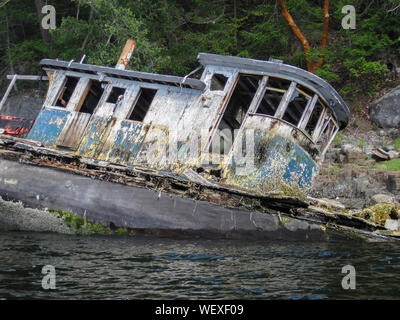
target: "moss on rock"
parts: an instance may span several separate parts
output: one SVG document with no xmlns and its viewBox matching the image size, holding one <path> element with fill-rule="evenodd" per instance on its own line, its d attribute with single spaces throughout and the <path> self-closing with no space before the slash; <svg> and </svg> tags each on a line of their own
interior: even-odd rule
<svg viewBox="0 0 400 320">
<path fill-rule="evenodd" d="M 384 227 L 387 219 L 399 219 L 400 217 L 397 204 L 393 203 L 380 202 L 361 211 L 354 214 L 356 216 L 372 222 L 379 226 Z"/>
</svg>

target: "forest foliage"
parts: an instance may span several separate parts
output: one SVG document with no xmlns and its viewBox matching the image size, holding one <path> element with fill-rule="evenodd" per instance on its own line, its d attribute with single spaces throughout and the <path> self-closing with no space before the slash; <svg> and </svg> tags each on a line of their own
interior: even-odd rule
<svg viewBox="0 0 400 320">
<path fill-rule="evenodd" d="M 13 73 L 26 74 L 40 74 L 39 60 L 43 58 L 57 58 L 68 61 L 72 60 L 79 61 L 85 53 L 87 63 L 114 66 L 126 39 L 133 38 L 137 45 L 128 68 L 143 71 L 181 75 L 185 75 L 198 66 L 197 57 L 198 52 L 207 52 L 266 60 L 270 57 L 281 59 L 285 62 L 307 69 L 307 59 L 323 59 L 324 63 L 314 72 L 328 81 L 349 98 L 361 92 L 372 96 L 394 69 L 400 67 L 400 0 L 351 0 L 356 10 L 356 29 L 344 30 L 341 24 L 344 15 L 341 9 L 350 2 L 346 0 L 331 1 L 329 8 L 329 29 L 327 45 L 324 51 L 320 50 L 324 19 L 323 10 L 324 0 L 286 0 L 285 4 L 297 25 L 310 43 L 310 57 L 306 57 L 301 44 L 282 15 L 279 0 L 59 0 L 0 0 L 0 86 L 5 84 L 5 75 Z M 37 9 L 47 3 L 56 7 L 56 29 L 47 31 L 41 30 L 40 25 L 43 15 Z"/>
</svg>

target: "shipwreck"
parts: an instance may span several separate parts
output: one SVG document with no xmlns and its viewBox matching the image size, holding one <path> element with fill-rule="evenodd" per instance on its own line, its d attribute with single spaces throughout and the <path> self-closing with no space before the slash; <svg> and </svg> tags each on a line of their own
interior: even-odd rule
<svg viewBox="0 0 400 320">
<path fill-rule="evenodd" d="M 112 228 L 126 228 L 140 233 L 173 234 L 242 238 L 289 239 L 317 239 L 358 237 L 373 239 L 398 239 L 398 234 L 386 232 L 384 228 L 359 217 L 346 214 L 343 209 L 324 206 L 318 200 L 307 198 L 307 193 L 327 150 L 338 131 L 346 127 L 349 120 L 349 108 L 334 88 L 316 75 L 274 59 L 267 61 L 200 53 L 197 58 L 203 70 L 200 79 L 147 73 L 125 69 L 135 44 L 129 40 L 115 68 L 85 64 L 80 62 L 45 59 L 39 62 L 47 77 L 10 75 L 11 83 L 0 105 L 0 111 L 16 79 L 48 81 L 48 90 L 42 108 L 35 119 L 25 119 L 4 115 L 0 118 L 0 197 L 7 201 L 20 201 L 27 207 L 65 210 Z"/>
</svg>

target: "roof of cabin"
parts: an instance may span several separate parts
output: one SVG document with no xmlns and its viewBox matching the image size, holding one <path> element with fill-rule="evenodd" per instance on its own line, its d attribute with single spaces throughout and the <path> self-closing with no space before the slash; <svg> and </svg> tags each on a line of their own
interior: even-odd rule
<svg viewBox="0 0 400 320">
<path fill-rule="evenodd" d="M 168 85 L 172 85 L 180 87 L 190 88 L 200 90 L 204 90 L 206 86 L 205 83 L 199 80 L 191 78 L 185 78 L 176 76 L 155 74 L 151 73 L 117 69 L 112 67 L 98 66 L 94 65 L 77 63 L 51 59 L 43 59 L 40 63 L 44 69 L 59 70 L 65 70 L 93 74 L 102 74 L 105 76 L 130 80 Z"/>
<path fill-rule="evenodd" d="M 348 107 L 336 90 L 328 83 L 314 74 L 300 68 L 282 63 L 277 60 L 271 61 L 256 60 L 252 59 L 220 55 L 204 53 L 199 53 L 198 58 L 199 62 L 204 66 L 211 65 L 236 68 L 240 71 L 247 72 L 251 71 L 256 72 L 262 72 L 274 76 L 290 79 L 306 86 L 318 93 L 327 104 L 329 108 L 336 117 L 340 125 L 341 129 L 345 127 L 349 120 L 350 112 Z"/>
</svg>

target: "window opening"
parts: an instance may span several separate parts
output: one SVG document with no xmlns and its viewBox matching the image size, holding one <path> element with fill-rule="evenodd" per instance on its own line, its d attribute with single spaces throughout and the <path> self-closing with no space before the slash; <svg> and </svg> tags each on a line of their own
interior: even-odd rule
<svg viewBox="0 0 400 320">
<path fill-rule="evenodd" d="M 291 83 L 291 81 L 283 79 L 273 77 L 269 77 L 265 93 L 263 98 L 256 112 L 258 114 L 263 114 L 271 116 L 274 116 L 285 93 L 288 89 Z"/>
<path fill-rule="evenodd" d="M 291 98 L 282 119 L 296 126 L 298 126 L 304 112 L 308 104 L 312 98 L 312 93 L 306 88 L 300 85 L 298 85 Z"/>
<path fill-rule="evenodd" d="M 307 124 L 305 128 L 305 131 L 311 136 L 312 136 L 315 130 L 318 123 L 318 121 L 324 109 L 324 107 L 321 103 L 320 100 L 318 100 L 315 105 L 313 111 Z"/>
<path fill-rule="evenodd" d="M 219 74 L 215 73 L 212 77 L 211 81 L 211 85 L 210 87 L 211 91 L 215 91 L 224 90 L 225 86 L 227 82 L 228 78 L 221 74 Z"/>
<path fill-rule="evenodd" d="M 93 114 L 94 111 L 100 99 L 103 94 L 104 90 L 104 87 L 100 81 L 94 80 L 90 80 L 86 96 L 83 102 L 81 107 L 78 106 L 77 110 L 83 113 Z"/>
<path fill-rule="evenodd" d="M 239 129 L 244 120 L 251 103 L 258 88 L 259 83 L 262 79 L 262 76 L 244 74 L 240 74 L 237 83 L 220 122 L 216 133 L 210 146 L 210 152 L 215 152 L 223 154 L 228 154 L 235 139 L 235 129 Z M 214 150 L 218 144 L 219 142 L 220 150 Z"/>
<path fill-rule="evenodd" d="M 113 87 L 110 93 L 106 102 L 115 104 L 120 101 L 122 100 L 126 90 L 125 88 Z"/>
<path fill-rule="evenodd" d="M 61 107 L 65 108 L 67 106 L 70 99 L 79 81 L 79 79 L 80 78 L 67 76 L 66 79 L 65 84 L 57 100 L 56 105 L 57 107 Z"/>
<path fill-rule="evenodd" d="M 141 88 L 135 105 L 131 114 L 128 119 L 134 121 L 138 121 L 143 122 L 144 119 L 146 115 L 149 110 L 151 104 L 157 91 L 156 89 L 142 88 Z"/>
<path fill-rule="evenodd" d="M 320 145 L 320 149 L 321 151 L 325 149 L 331 139 L 331 137 L 335 134 L 337 127 L 334 122 L 335 121 L 330 120 L 329 123 L 328 123 L 320 136 L 319 140 L 317 144 Z"/>
</svg>

